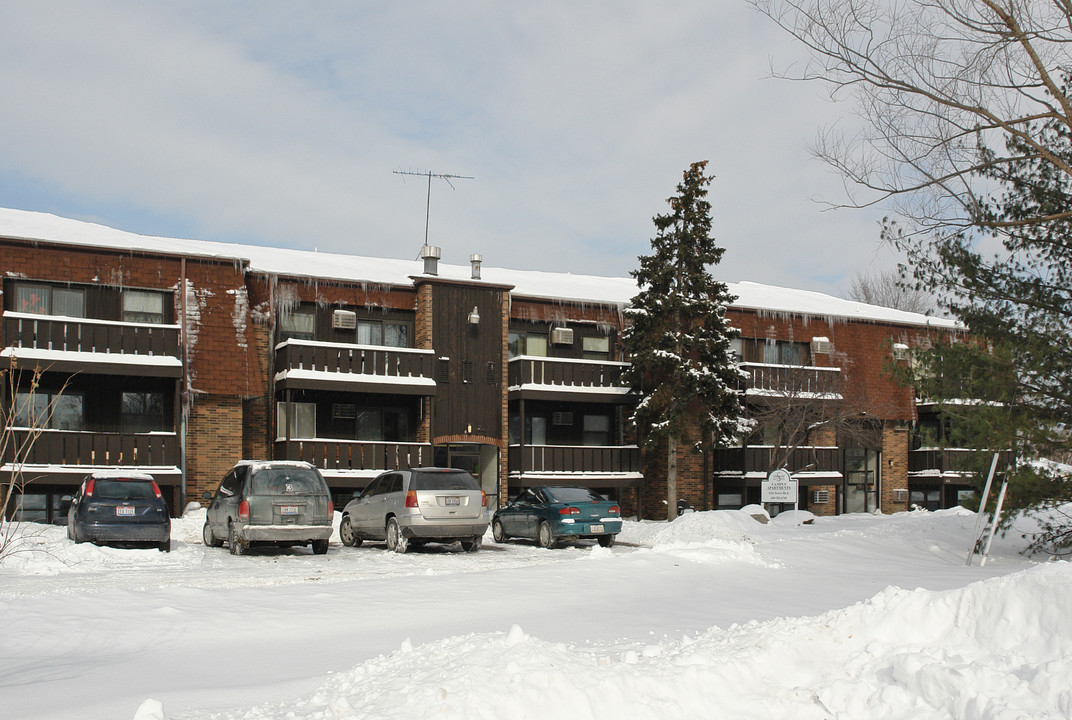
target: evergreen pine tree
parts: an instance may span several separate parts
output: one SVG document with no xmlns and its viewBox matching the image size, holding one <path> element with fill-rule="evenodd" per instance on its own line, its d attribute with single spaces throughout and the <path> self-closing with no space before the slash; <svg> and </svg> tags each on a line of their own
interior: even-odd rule
<svg viewBox="0 0 1072 720">
<path fill-rule="evenodd" d="M 632 365 L 624 377 L 640 399 L 631 419 L 646 449 L 665 448 L 667 455 L 667 486 L 668 520 L 677 515 L 677 447 L 699 431 L 699 443 L 723 444 L 737 435 L 742 411 L 737 391 L 738 373 L 729 340 L 740 334 L 727 323 L 726 307 L 736 299 L 724 283 L 714 281 L 708 267 L 719 263 L 725 250 L 717 246 L 711 234 L 710 203 L 705 199 L 712 177 L 705 175 L 706 161 L 693 163 L 684 173 L 676 195 L 668 199 L 671 211 L 653 218 L 657 233 L 651 242 L 653 254 L 640 257 L 640 269 L 632 272 L 640 288 L 627 311 L 631 324 L 624 334 L 624 344 Z"/>
</svg>

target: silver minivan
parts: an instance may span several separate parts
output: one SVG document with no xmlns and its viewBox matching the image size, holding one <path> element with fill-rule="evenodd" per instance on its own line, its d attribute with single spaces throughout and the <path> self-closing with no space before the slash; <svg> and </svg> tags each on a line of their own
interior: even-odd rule
<svg viewBox="0 0 1072 720">
<path fill-rule="evenodd" d="M 472 475 L 464 470 L 449 468 L 414 468 L 383 473 L 373 479 L 363 491 L 345 506 L 341 516 L 340 539 L 346 546 L 358 546 L 365 540 L 385 541 L 389 550 L 404 554 L 411 543 L 459 541 L 466 552 L 474 552 L 480 548 L 483 536 L 488 527 L 487 498 Z"/>
<path fill-rule="evenodd" d="M 253 545 L 269 545 L 282 546 L 311 545 L 314 554 L 326 554 L 331 533 L 334 509 L 327 484 L 315 466 L 305 462 L 244 460 L 240 462 L 224 477 L 214 495 L 205 492 L 205 498 L 211 500 L 203 530 L 205 546 L 220 547 L 227 541 L 231 554 L 240 555 Z"/>
</svg>

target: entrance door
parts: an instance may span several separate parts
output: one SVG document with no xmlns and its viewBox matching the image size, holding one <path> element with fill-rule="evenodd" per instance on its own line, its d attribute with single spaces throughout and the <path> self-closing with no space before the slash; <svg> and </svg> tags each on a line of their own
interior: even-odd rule
<svg viewBox="0 0 1072 720">
<path fill-rule="evenodd" d="M 435 451 L 435 459 L 436 465 L 466 470 L 476 479 L 487 496 L 489 508 L 497 507 L 498 488 L 499 458 L 498 448 L 494 445 L 470 444 L 453 444 L 437 447 Z"/>
<path fill-rule="evenodd" d="M 843 492 L 844 513 L 871 512 L 877 509 L 878 469 L 879 451 L 862 448 L 850 448 L 845 451 L 845 476 Z"/>
</svg>

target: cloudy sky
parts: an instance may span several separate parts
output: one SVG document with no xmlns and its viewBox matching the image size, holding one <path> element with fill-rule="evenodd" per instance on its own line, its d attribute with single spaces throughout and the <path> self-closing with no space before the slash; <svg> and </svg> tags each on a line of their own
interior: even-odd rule
<svg viewBox="0 0 1072 720">
<path fill-rule="evenodd" d="M 428 180 L 394 171 L 447 173 L 474 179 L 432 180 L 428 241 L 443 248 L 444 262 L 465 264 L 470 253 L 481 252 L 489 266 L 625 276 L 650 248 L 653 222 L 691 161 L 710 160 L 715 237 L 728 251 L 714 275 L 726 281 L 751 280 L 842 295 L 857 272 L 886 269 L 897 260 L 877 243 L 880 209 L 828 211 L 818 200 L 844 200 L 841 180 L 807 151 L 822 125 L 852 123 L 852 107 L 829 103 L 821 87 L 770 78 L 770 63 L 782 68 L 803 59 L 801 48 L 741 0 L 578 1 L 310 2 L 185 0 L 181 2 L 0 0 L 0 205 L 88 220 L 139 233 L 415 259 L 424 240 Z"/>
</svg>

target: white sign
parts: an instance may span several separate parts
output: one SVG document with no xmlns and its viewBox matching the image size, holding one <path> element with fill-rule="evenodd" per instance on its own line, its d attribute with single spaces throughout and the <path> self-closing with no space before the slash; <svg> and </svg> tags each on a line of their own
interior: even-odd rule
<svg viewBox="0 0 1072 720">
<path fill-rule="evenodd" d="M 768 503 L 796 503 L 798 499 L 798 484 L 785 469 L 778 469 L 770 473 L 767 480 L 761 482 L 761 502 Z"/>
</svg>

